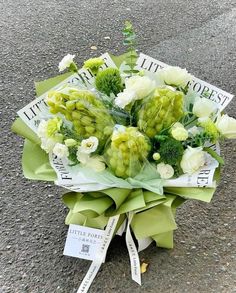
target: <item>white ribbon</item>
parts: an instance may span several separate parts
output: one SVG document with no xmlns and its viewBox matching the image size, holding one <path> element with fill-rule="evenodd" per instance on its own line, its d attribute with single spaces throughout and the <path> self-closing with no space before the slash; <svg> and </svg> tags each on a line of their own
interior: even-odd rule
<svg viewBox="0 0 236 293">
<path fill-rule="evenodd" d="M 118 216 L 111 217 L 108 222 L 107 226 L 104 232 L 104 236 L 98 251 L 95 259 L 92 263 L 78 290 L 77 293 L 86 293 L 89 289 L 101 266 L 105 259 L 107 251 L 116 227 L 120 215 L 116 215 Z M 139 240 L 138 241 L 138 251 L 133 240 L 130 227 L 134 213 L 129 211 L 128 216 L 128 220 L 126 230 L 126 243 L 129 254 L 131 267 L 131 271 L 132 279 L 140 285 L 141 285 L 141 275 L 140 262 L 138 252 L 143 250 L 149 246 L 152 241 L 151 237 Z M 117 232 L 117 235 L 122 235 L 125 230 L 126 220 L 125 220 Z"/>
<path fill-rule="evenodd" d="M 128 222 L 126 232 L 126 244 L 128 249 L 130 260 L 131 267 L 131 271 L 132 279 L 140 285 L 141 285 L 141 277 L 140 262 L 138 252 L 131 234 L 130 225 L 131 222 L 133 217 L 133 213 L 129 211 L 128 216 Z"/>
<path fill-rule="evenodd" d="M 104 236 L 98 251 L 95 259 L 90 266 L 90 267 L 78 290 L 77 289 L 77 293 L 86 293 L 91 285 L 102 264 L 105 259 L 106 253 L 110 243 L 116 227 L 119 218 L 118 214 L 117 216 L 111 217 L 108 222 L 107 226 L 104 232 Z"/>
</svg>

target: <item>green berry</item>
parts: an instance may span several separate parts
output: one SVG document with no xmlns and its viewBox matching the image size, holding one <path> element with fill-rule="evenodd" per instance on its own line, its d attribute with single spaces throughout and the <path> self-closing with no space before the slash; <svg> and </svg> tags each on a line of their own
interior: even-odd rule
<svg viewBox="0 0 236 293">
<path fill-rule="evenodd" d="M 183 108 L 183 93 L 179 91 L 174 91 L 168 88 L 157 88 L 153 96 L 146 100 L 141 108 L 137 114 L 138 121 L 138 125 L 139 129 L 145 133 L 148 137 L 152 138 L 161 131 L 166 128 L 167 128 L 180 119 L 184 115 Z"/>
<path fill-rule="evenodd" d="M 120 131 L 114 130 L 113 134 L 111 138 L 111 142 L 105 152 L 105 157 L 108 167 L 113 171 L 116 176 L 124 178 L 133 177 L 139 173 L 145 161 L 146 161 L 151 148 L 150 143 L 147 137 L 142 134 L 134 127 L 127 127 Z"/>
</svg>

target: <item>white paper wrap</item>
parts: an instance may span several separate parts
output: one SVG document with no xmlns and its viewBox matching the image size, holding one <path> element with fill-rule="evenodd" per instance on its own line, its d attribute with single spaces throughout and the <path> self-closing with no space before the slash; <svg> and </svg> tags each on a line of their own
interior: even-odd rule
<svg viewBox="0 0 236 293">
<path fill-rule="evenodd" d="M 220 110 L 221 111 L 223 111 L 228 104 L 229 104 L 233 97 L 233 95 L 210 84 L 195 77 L 194 77 L 193 81 L 190 85 L 189 83 L 190 88 L 194 90 L 197 94 L 201 96 L 202 94 L 203 96 L 206 91 L 210 94 L 207 98 L 215 102 Z M 135 67 L 139 70 L 145 70 L 154 73 L 156 73 L 158 69 L 163 68 L 168 66 L 168 65 L 149 56 L 142 53 L 141 52 L 137 61 L 137 66 Z"/>
<path fill-rule="evenodd" d="M 106 184 L 102 184 L 93 179 L 89 178 L 88 176 L 84 176 L 83 172 L 75 167 L 70 167 L 67 160 L 62 160 L 50 154 L 50 162 L 57 175 L 57 179 L 55 184 L 77 192 L 82 192 L 98 190 L 114 187 L 114 183 L 107 181 Z M 208 164 L 199 171 L 191 175 L 185 174 L 176 179 L 165 180 L 164 186 L 169 187 L 215 187 L 214 176 L 215 169 L 218 167 L 218 163 L 214 160 L 209 160 Z M 51 115 L 48 107 L 44 101 L 47 94 L 47 92 L 33 101 L 17 113 L 23 121 L 36 133 L 39 121 L 45 117 L 50 117 Z M 195 78 L 192 87 L 198 94 L 202 94 L 207 88 L 210 92 L 209 99 L 214 100 L 217 104 L 221 112 L 226 107 L 233 97 L 234 96 L 205 82 Z M 137 68 L 154 73 L 160 68 L 167 66 L 166 64 L 141 53 L 137 61 Z M 78 74 L 73 74 L 55 87 L 56 90 L 66 84 L 78 85 L 79 78 Z M 89 84 L 92 84 L 94 78 L 90 72 L 82 68 L 80 72 Z M 105 67 L 116 67 L 116 66 L 108 54 L 106 53 L 101 56 L 105 61 Z M 122 185 L 115 187 L 128 188 L 132 188 L 123 180 Z"/>
</svg>

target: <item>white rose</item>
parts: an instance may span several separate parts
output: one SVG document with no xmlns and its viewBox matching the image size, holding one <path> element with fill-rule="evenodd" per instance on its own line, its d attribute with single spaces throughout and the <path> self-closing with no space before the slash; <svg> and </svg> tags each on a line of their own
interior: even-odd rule
<svg viewBox="0 0 236 293">
<path fill-rule="evenodd" d="M 217 108 L 217 107 L 216 103 L 206 98 L 202 98 L 198 97 L 195 101 L 193 107 L 193 111 L 192 109 L 193 114 L 200 118 L 205 117 L 209 117 L 212 113 L 216 112 Z"/>
<path fill-rule="evenodd" d="M 157 171 L 160 175 L 162 179 L 170 179 L 174 174 L 174 170 L 172 166 L 168 164 L 163 163 L 159 163 L 157 166 Z"/>
<path fill-rule="evenodd" d="M 146 76 L 133 76 L 125 80 L 125 86 L 127 90 L 131 90 L 135 92 L 136 94 L 136 99 L 142 99 L 147 96 L 154 90 L 156 85 L 155 82 L 148 77 Z"/>
<path fill-rule="evenodd" d="M 172 126 L 171 130 L 171 134 L 173 137 L 175 139 L 179 141 L 185 141 L 188 137 L 188 132 L 181 123 L 177 122 Z"/>
<path fill-rule="evenodd" d="M 177 86 L 185 86 L 188 82 L 192 80 L 192 78 L 191 74 L 189 74 L 187 70 L 176 66 L 168 66 L 164 68 L 157 70 L 157 71 L 156 75 L 158 80 L 163 82 L 165 84 Z"/>
<path fill-rule="evenodd" d="M 235 119 L 231 117 L 226 114 L 221 115 L 223 116 L 219 116 L 216 122 L 216 126 L 218 130 L 221 134 L 227 138 L 232 139 L 236 139 L 236 119 Z"/>
<path fill-rule="evenodd" d="M 87 139 L 82 140 L 81 145 L 79 148 L 80 148 L 80 152 L 84 153 L 89 154 L 96 151 L 97 147 L 98 147 L 99 141 L 97 137 L 93 136 L 92 136 Z"/>
<path fill-rule="evenodd" d="M 203 150 L 202 152 L 202 147 L 193 148 L 189 146 L 188 147 L 184 152 L 180 165 L 184 173 L 192 174 L 193 173 L 199 170 L 205 163 L 205 154 Z"/>
<path fill-rule="evenodd" d="M 115 99 L 115 104 L 119 107 L 123 109 L 129 104 L 133 101 L 135 100 L 136 94 L 134 90 L 131 90 L 125 89 L 123 92 L 119 93 Z"/>
<path fill-rule="evenodd" d="M 60 143 L 56 143 L 53 149 L 53 152 L 57 157 L 62 158 L 68 157 L 69 155 L 68 147 L 65 145 Z"/>
<path fill-rule="evenodd" d="M 70 66 L 73 62 L 73 60 L 75 56 L 76 55 L 74 55 L 69 54 L 65 56 L 60 62 L 58 67 L 60 72 L 64 70 Z"/>
</svg>

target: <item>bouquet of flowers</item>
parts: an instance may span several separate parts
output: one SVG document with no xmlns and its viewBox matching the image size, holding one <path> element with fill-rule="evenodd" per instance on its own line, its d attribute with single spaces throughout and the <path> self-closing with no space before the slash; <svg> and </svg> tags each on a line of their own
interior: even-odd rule
<svg viewBox="0 0 236 293">
<path fill-rule="evenodd" d="M 52 181 L 68 190 L 63 196 L 63 200 L 69 211 L 65 222 L 70 226 L 64 254 L 92 260 L 92 264 L 78 292 L 86 292 L 105 258 L 107 249 L 113 236 L 126 232 L 126 240 L 131 263 L 132 278 L 141 285 L 140 268 L 138 252 L 144 249 L 154 240 L 159 247 L 173 248 L 173 232 L 177 227 L 175 221 L 175 211 L 186 199 L 194 199 L 209 202 L 214 194 L 219 176 L 220 166 L 225 163 L 220 155 L 219 141 L 236 137 L 236 120 L 222 112 L 234 96 L 192 76 L 187 70 L 167 65 L 144 54 L 137 54 L 135 47 L 135 35 L 131 22 L 126 22 L 123 32 L 127 52 L 121 56 L 112 56 L 107 53 L 98 58 L 92 58 L 84 62 L 83 67 L 79 70 L 74 60 L 75 56 L 69 54 L 63 58 L 59 65 L 59 72 L 68 69 L 67 73 L 36 84 L 37 98 L 18 112 L 19 117 L 12 126 L 12 130 L 25 138 L 22 162 L 25 178 Z"/>
</svg>

